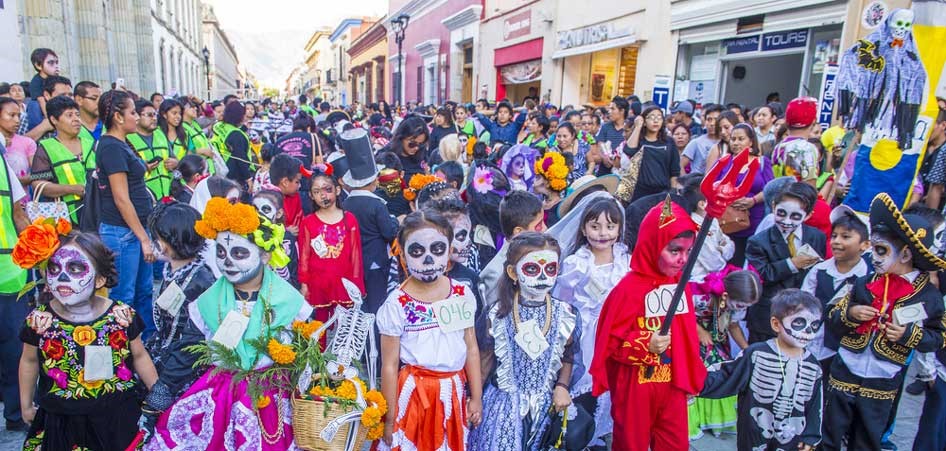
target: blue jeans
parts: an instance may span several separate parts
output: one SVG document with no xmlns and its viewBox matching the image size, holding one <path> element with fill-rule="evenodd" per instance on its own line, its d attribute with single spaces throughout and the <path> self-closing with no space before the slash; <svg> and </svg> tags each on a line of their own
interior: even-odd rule
<svg viewBox="0 0 946 451">
<path fill-rule="evenodd" d="M 0 294 L 0 390 L 2 390 L 4 404 L 3 415 L 6 420 L 15 422 L 21 420 L 19 387 L 18 382 L 18 366 L 23 348 L 23 344 L 18 335 L 25 324 L 25 319 L 30 310 L 29 301 L 31 295 L 25 295 L 18 300 L 16 294 Z"/>
<path fill-rule="evenodd" d="M 153 275 L 152 264 L 145 261 L 140 242 L 130 228 L 101 223 L 99 227 L 99 235 L 104 244 L 115 253 L 115 263 L 118 273 L 118 284 L 110 290 L 109 296 L 114 300 L 123 302 L 131 306 L 143 320 L 146 328 L 141 339 L 146 340 L 156 330 L 153 318 Z"/>
</svg>

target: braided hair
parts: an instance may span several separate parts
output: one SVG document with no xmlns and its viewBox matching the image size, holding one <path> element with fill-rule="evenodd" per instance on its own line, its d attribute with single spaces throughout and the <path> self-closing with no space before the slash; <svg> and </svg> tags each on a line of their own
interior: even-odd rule
<svg viewBox="0 0 946 451">
<path fill-rule="evenodd" d="M 114 116 L 115 113 L 121 113 L 123 109 L 127 107 L 132 98 L 126 91 L 110 90 L 105 93 L 99 98 L 98 107 L 105 129 L 110 129 L 116 126 Z"/>
</svg>

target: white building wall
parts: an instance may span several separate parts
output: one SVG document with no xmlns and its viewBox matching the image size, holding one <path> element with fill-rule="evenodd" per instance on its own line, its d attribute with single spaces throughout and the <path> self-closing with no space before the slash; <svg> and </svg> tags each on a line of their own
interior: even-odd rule
<svg viewBox="0 0 946 451">
<path fill-rule="evenodd" d="M 0 41 L 6 44 L 0 47 L 0 80 L 11 82 L 17 82 L 24 79 L 22 71 L 23 63 L 23 56 L 21 48 L 22 43 L 18 28 L 17 17 L 18 14 L 16 1 L 3 2 L 3 6 L 0 10 Z"/>
<path fill-rule="evenodd" d="M 201 86 L 193 82 L 193 67 L 202 63 L 201 48 L 201 26 L 198 22 L 201 13 L 199 0 L 151 0 L 152 35 L 155 59 L 155 76 L 157 91 L 166 94 L 201 94 Z M 165 65 L 162 75 L 161 62 Z"/>
</svg>

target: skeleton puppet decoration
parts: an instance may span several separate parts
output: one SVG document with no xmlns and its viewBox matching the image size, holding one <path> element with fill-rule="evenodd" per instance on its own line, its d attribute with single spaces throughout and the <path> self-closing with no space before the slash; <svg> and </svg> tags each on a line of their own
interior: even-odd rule
<svg viewBox="0 0 946 451">
<path fill-rule="evenodd" d="M 521 296 L 525 299 L 531 301 L 543 301 L 554 285 L 558 274 L 558 254 L 554 251 L 545 249 L 531 252 L 522 257 L 516 264 L 515 271 L 515 278 L 518 284 Z"/>
<path fill-rule="evenodd" d="M 421 282 L 428 283 L 434 282 L 437 278 L 445 273 L 450 255 L 450 240 L 441 232 L 433 228 L 427 227 L 411 233 L 404 243 L 404 260 L 408 274 Z"/>
</svg>

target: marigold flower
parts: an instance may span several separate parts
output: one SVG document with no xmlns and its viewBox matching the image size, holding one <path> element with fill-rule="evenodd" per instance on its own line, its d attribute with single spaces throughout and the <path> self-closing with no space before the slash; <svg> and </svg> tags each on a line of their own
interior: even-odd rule
<svg viewBox="0 0 946 451">
<path fill-rule="evenodd" d="M 275 363 L 285 365 L 290 364 L 295 361 L 296 355 L 295 351 L 293 350 L 291 346 L 280 343 L 275 339 L 270 339 L 267 346 L 267 350 L 269 355 Z"/>
<path fill-rule="evenodd" d="M 268 395 L 264 395 L 259 397 L 256 401 L 256 408 L 259 409 L 263 409 L 270 405 L 271 403 L 271 399 Z"/>
</svg>

